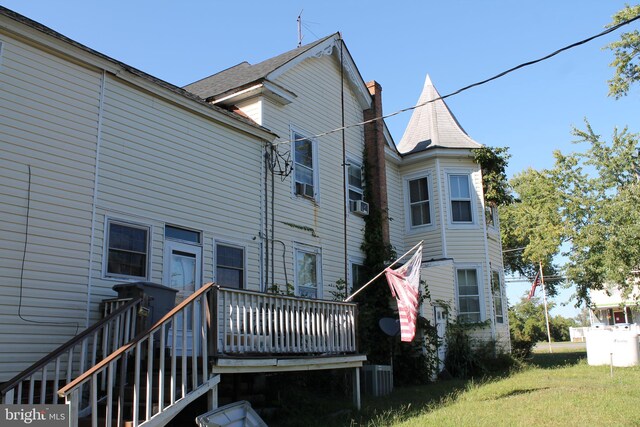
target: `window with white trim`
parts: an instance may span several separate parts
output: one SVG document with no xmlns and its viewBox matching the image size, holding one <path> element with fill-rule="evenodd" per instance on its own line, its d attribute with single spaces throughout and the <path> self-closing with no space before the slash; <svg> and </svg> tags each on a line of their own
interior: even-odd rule
<svg viewBox="0 0 640 427">
<path fill-rule="evenodd" d="M 364 180 L 362 168 L 361 164 L 352 160 L 349 160 L 348 169 L 348 197 L 350 201 L 364 200 Z"/>
<path fill-rule="evenodd" d="M 111 277 L 146 279 L 148 275 L 149 245 L 150 227 L 112 220 L 107 220 L 106 235 L 106 267 L 105 272 L 106 276 Z"/>
<path fill-rule="evenodd" d="M 240 246 L 218 243 L 216 246 L 216 283 L 221 286 L 239 289 L 243 289 L 245 280 L 245 253 L 244 248 Z"/>
<path fill-rule="evenodd" d="M 321 274 L 321 257 L 319 249 L 295 248 L 295 289 L 298 296 L 309 298 L 319 298 L 319 289 Z"/>
<path fill-rule="evenodd" d="M 416 227 L 431 224 L 431 211 L 429 189 L 427 177 L 420 177 L 420 178 L 408 180 L 409 207 L 410 225 L 412 227 Z"/>
<path fill-rule="evenodd" d="M 504 320 L 503 293 L 502 284 L 500 278 L 500 272 L 493 270 L 491 276 L 491 283 L 493 298 L 494 310 L 496 323 L 504 324 Z"/>
<path fill-rule="evenodd" d="M 292 148 L 294 160 L 293 168 L 294 182 L 293 194 L 312 199 L 316 199 L 318 194 L 317 171 L 317 164 L 315 144 L 314 140 L 308 138 L 296 131 L 292 131 Z"/>
<path fill-rule="evenodd" d="M 458 320 L 465 323 L 473 323 L 482 321 L 481 317 L 480 300 L 480 293 L 478 281 L 479 277 L 478 270 L 474 268 L 456 269 L 458 306 Z"/>
<path fill-rule="evenodd" d="M 451 221 L 454 223 L 472 223 L 473 221 L 471 196 L 470 185 L 470 176 L 467 174 L 449 174 L 449 182 L 451 214 Z"/>
</svg>

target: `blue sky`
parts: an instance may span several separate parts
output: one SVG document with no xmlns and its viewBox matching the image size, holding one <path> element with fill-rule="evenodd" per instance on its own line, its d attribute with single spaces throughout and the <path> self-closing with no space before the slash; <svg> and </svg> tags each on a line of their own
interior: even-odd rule
<svg viewBox="0 0 640 427">
<path fill-rule="evenodd" d="M 181 86 L 244 61 L 256 63 L 297 46 L 297 16 L 302 11 L 304 44 L 340 30 L 364 80 L 376 80 L 383 86 L 383 109 L 390 113 L 415 104 L 427 73 L 443 95 L 602 31 L 614 13 L 624 7 L 625 1 L 607 0 L 434 1 L 357 2 L 352 0 L 294 1 L 242 1 L 186 0 L 182 2 L 161 0 L 98 1 L 90 0 L 1 0 L 1 4 L 96 50 L 174 84 Z M 508 173 L 512 175 L 528 167 L 543 168 L 553 165 L 552 150 L 574 151 L 572 127 L 584 127 L 584 119 L 588 118 L 596 132 L 609 139 L 615 127 L 629 126 L 631 131 L 640 132 L 637 88 L 627 97 L 617 101 L 608 97 L 606 81 L 612 76 L 612 53 L 601 48 L 619 36 L 621 30 L 480 87 L 475 88 L 446 100 L 465 130 L 478 142 L 492 146 L 509 146 L 512 156 Z M 399 141 L 411 114 L 405 113 L 386 121 L 394 138 Z M 509 283 L 508 288 L 509 301 L 514 302 L 529 289 L 529 283 Z M 575 310 L 567 307 L 555 311 L 560 314 L 573 315 Z M 640 24 L 635 22 L 621 31 L 638 29 Z M 558 302 L 566 301 L 570 292 L 563 292 Z"/>
</svg>

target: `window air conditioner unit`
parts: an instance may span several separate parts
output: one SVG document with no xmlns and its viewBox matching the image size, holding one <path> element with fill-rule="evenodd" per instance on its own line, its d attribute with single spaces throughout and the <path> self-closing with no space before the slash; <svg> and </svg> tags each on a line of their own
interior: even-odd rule
<svg viewBox="0 0 640 427">
<path fill-rule="evenodd" d="M 295 192 L 297 195 L 301 195 L 305 197 L 312 198 L 314 198 L 314 186 L 311 184 L 296 182 L 295 185 Z"/>
<path fill-rule="evenodd" d="M 361 200 L 350 200 L 350 211 L 355 214 L 362 216 L 368 215 L 369 213 L 369 207 L 368 203 Z"/>
</svg>

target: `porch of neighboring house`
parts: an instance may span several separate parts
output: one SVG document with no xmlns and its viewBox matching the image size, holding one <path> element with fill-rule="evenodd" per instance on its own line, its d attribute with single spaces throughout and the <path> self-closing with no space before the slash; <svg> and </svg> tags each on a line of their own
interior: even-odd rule
<svg viewBox="0 0 640 427">
<path fill-rule="evenodd" d="M 359 369 L 367 357 L 358 353 L 356 330 L 357 306 L 351 303 L 316 300 L 225 288 L 209 282 L 148 327 L 144 323 L 148 305 L 144 297 L 106 301 L 102 319 L 2 386 L 2 402 L 6 404 L 70 403 L 73 425 L 109 426 L 138 425 L 158 426 L 164 425 L 199 397 L 207 395 L 208 407 L 212 409 L 218 407 L 218 386 L 222 373 L 260 373 L 339 369 L 352 369 L 354 406 L 360 407 Z"/>
</svg>

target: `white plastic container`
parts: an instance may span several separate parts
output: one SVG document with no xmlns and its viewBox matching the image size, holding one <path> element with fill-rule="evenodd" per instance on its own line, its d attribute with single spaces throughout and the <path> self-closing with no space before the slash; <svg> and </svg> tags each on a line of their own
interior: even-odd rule
<svg viewBox="0 0 640 427">
<path fill-rule="evenodd" d="M 618 330 L 613 332 L 613 340 L 612 344 L 613 352 L 613 366 L 621 367 L 638 366 L 640 359 L 640 351 L 638 334 L 627 330 Z"/>
<path fill-rule="evenodd" d="M 598 328 L 598 329 L 591 328 L 586 334 L 587 361 L 589 365 L 593 366 L 604 365 L 609 365 L 611 361 L 611 354 L 613 351 L 613 331 Z"/>
</svg>

